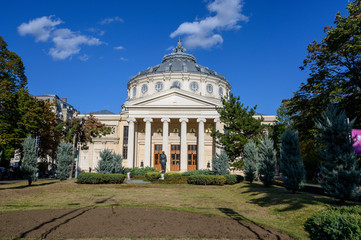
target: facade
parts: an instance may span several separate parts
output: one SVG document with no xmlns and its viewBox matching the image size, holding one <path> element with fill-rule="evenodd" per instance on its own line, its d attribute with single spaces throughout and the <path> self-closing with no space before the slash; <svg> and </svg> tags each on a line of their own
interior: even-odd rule
<svg viewBox="0 0 361 240">
<path fill-rule="evenodd" d="M 167 157 L 167 171 L 178 171 L 182 172 L 191 170 L 211 168 L 213 154 L 221 152 L 216 147 L 211 134 L 210 127 L 214 126 L 217 130 L 222 131 L 223 126 L 219 119 L 219 115 L 215 108 L 221 106 L 221 100 L 230 90 L 231 86 L 223 75 L 198 64 L 194 56 L 186 53 L 179 40 L 177 46 L 172 53 L 164 56 L 161 64 L 149 68 L 132 77 L 127 85 L 128 97 L 123 106 L 120 115 L 105 111 L 93 113 L 98 120 L 112 128 L 112 134 L 94 140 L 87 150 L 81 150 L 79 156 L 79 166 L 81 170 L 87 171 L 96 167 L 99 159 L 99 152 L 106 148 L 124 156 L 124 167 L 145 167 L 150 166 L 160 170 L 160 155 L 163 150 Z M 265 123 L 270 124 L 275 123 L 275 116 L 263 116 Z"/>
<path fill-rule="evenodd" d="M 34 97 L 40 100 L 48 100 L 53 103 L 54 103 L 54 107 L 53 110 L 56 114 L 57 117 L 59 121 L 66 121 L 76 117 L 77 110 L 71 105 L 67 102 L 67 98 L 59 98 L 57 95 L 53 94 L 44 94 L 46 95 L 42 95 L 34 96 Z"/>
</svg>

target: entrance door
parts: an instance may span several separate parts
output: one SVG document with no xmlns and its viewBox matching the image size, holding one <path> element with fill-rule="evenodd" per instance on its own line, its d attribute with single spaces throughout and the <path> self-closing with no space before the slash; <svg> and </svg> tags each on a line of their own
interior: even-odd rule
<svg viewBox="0 0 361 240">
<path fill-rule="evenodd" d="M 159 171 L 161 170 L 160 156 L 162 152 L 162 145 L 154 145 L 154 168 Z"/>
<path fill-rule="evenodd" d="M 170 171 L 179 171 L 180 169 L 180 145 L 171 145 L 171 158 Z"/>
<path fill-rule="evenodd" d="M 187 151 L 188 156 L 188 160 L 187 169 L 188 171 L 197 170 L 197 145 L 188 145 L 188 153 Z"/>
</svg>

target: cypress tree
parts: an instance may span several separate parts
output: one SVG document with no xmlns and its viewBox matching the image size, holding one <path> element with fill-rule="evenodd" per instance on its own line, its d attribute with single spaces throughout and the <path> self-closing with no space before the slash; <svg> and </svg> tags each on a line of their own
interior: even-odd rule
<svg viewBox="0 0 361 240">
<path fill-rule="evenodd" d="M 229 162 L 230 160 L 226 152 L 222 150 L 221 154 L 215 154 L 212 159 L 212 170 L 215 175 L 224 175 L 229 174 Z"/>
<path fill-rule="evenodd" d="M 100 158 L 101 158 L 98 163 L 98 166 L 95 168 L 98 173 L 109 174 L 116 173 L 120 173 L 120 172 L 122 168 L 121 163 L 122 165 L 122 159 L 121 155 L 112 152 L 108 149 L 104 149 L 101 153 L 100 151 Z"/>
<path fill-rule="evenodd" d="M 71 143 L 69 143 L 61 142 L 58 147 L 57 150 L 57 168 L 56 170 L 57 178 L 61 180 L 65 180 L 69 177 L 69 173 L 71 166 L 72 159 L 72 155 L 73 147 Z"/>
<path fill-rule="evenodd" d="M 24 178 L 28 179 L 28 185 L 30 186 L 32 182 L 36 180 L 37 179 L 36 174 L 38 170 L 37 165 L 36 148 L 35 139 L 28 135 L 26 139 L 24 140 L 22 144 L 23 148 L 23 155 L 21 167 L 20 169 L 22 173 Z"/>
<path fill-rule="evenodd" d="M 303 161 L 301 155 L 299 144 L 298 132 L 294 131 L 289 128 L 288 127 L 282 136 L 282 141 L 280 159 L 280 169 L 284 177 L 283 182 L 286 188 L 294 193 L 302 187 L 305 176 L 305 171 Z"/>
<path fill-rule="evenodd" d="M 244 166 L 245 180 L 250 182 L 251 183 L 255 180 L 257 176 L 257 172 L 259 161 L 258 150 L 256 145 L 254 141 L 250 140 L 245 146 L 244 151 L 244 157 L 243 162 L 244 160 Z"/>
<path fill-rule="evenodd" d="M 272 184 L 275 173 L 276 155 L 276 153 L 274 149 L 274 144 L 272 140 L 267 136 L 266 136 L 263 141 L 260 142 L 259 147 L 260 164 L 259 167 L 259 177 L 265 186 L 271 186 Z"/>
<path fill-rule="evenodd" d="M 322 162 L 320 169 L 322 177 L 320 183 L 326 194 L 343 201 L 359 195 L 357 187 L 360 183 L 360 175 L 361 173 L 357 158 L 354 152 L 353 146 L 354 141 L 350 136 L 354 120 L 349 123 L 347 121 L 345 111 L 340 111 L 334 106 L 330 106 L 321 119 L 316 121 L 316 126 L 321 134 L 318 140 L 322 143 L 322 148 L 319 152 Z"/>
</svg>

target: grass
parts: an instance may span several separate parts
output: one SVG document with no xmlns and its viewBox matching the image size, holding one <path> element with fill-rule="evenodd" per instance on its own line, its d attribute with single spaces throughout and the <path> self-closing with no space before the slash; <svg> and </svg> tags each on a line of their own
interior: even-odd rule
<svg viewBox="0 0 361 240">
<path fill-rule="evenodd" d="M 299 239 L 308 239 L 307 234 L 302 227 L 307 218 L 317 211 L 325 208 L 327 204 L 335 205 L 334 201 L 328 197 L 305 193 L 292 194 L 281 187 L 264 188 L 260 183 L 249 184 L 244 182 L 236 185 L 216 186 L 201 186 L 182 184 L 131 184 L 109 185 L 89 185 L 77 184 L 73 181 L 68 180 L 63 182 L 55 181 L 34 182 L 34 186 L 27 187 L 27 182 L 23 182 L 14 184 L 0 185 L 0 211 L 12 211 L 42 209 L 76 208 L 89 207 L 105 207 L 114 206 L 126 208 L 154 208 L 187 211 L 233 218 L 248 221 L 282 230 Z"/>
</svg>

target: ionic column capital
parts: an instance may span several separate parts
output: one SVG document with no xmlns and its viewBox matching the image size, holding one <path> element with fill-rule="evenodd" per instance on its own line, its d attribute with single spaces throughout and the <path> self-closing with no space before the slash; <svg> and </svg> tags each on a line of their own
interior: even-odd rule
<svg viewBox="0 0 361 240">
<path fill-rule="evenodd" d="M 128 118 L 127 121 L 128 123 L 132 122 L 135 123 L 136 121 L 136 119 L 132 117 Z"/>
<path fill-rule="evenodd" d="M 197 122 L 201 123 L 199 122 L 204 122 L 202 123 L 206 122 L 206 119 L 204 118 L 199 118 L 198 117 Z"/>
<path fill-rule="evenodd" d="M 168 122 L 169 123 L 170 122 L 170 118 L 161 118 L 161 122 Z"/>
<path fill-rule="evenodd" d="M 188 123 L 189 119 L 188 121 L 188 118 L 181 118 L 180 117 L 179 122 L 184 122 Z"/>
<path fill-rule="evenodd" d="M 144 118 L 143 121 L 146 122 L 153 122 L 153 119 L 148 117 L 146 118 Z"/>
<path fill-rule="evenodd" d="M 215 123 L 219 122 L 220 124 L 221 120 L 219 118 L 215 118 L 214 121 Z"/>
</svg>

